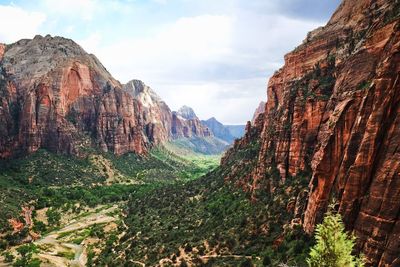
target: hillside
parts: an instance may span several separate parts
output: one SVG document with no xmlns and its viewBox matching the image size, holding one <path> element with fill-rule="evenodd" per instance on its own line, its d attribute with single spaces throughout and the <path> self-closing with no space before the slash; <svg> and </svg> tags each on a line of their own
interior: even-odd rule
<svg viewBox="0 0 400 267">
<path fill-rule="evenodd" d="M 80 156 L 85 155 L 92 149 L 100 149 L 105 152 L 110 151 L 117 155 L 133 152 L 144 154 L 153 147 L 178 138 L 200 138 L 213 136 L 212 132 L 202 124 L 192 110 L 193 116 L 185 118 L 184 110 L 172 112 L 164 101 L 149 87 L 139 80 L 133 80 L 124 85 L 115 80 L 95 56 L 87 53 L 73 41 L 63 37 L 38 36 L 31 40 L 25 39 L 9 45 L 0 44 L 0 108 L 0 158 L 6 158 L 17 156 L 23 156 L 43 148 L 53 152 Z M 209 146 L 215 148 L 212 153 L 220 153 L 225 150 L 226 145 L 222 142 L 215 146 L 218 140 L 214 138 L 204 138 L 203 144 L 208 144 L 208 139 L 213 139 Z M 201 147 L 196 152 L 202 152 Z"/>
<path fill-rule="evenodd" d="M 400 168 L 398 159 L 400 106 L 398 78 L 399 78 L 400 10 L 398 1 L 352 1 L 344 0 L 328 24 L 309 33 L 305 41 L 292 52 L 286 55 L 284 67 L 277 71 L 269 81 L 268 90 L 268 100 L 265 113 L 256 125 L 249 127 L 245 137 L 223 157 L 222 166 L 234 165 L 224 178 L 244 188 L 256 200 L 265 195 L 274 196 L 277 189 L 300 177 L 306 177 L 309 182 L 305 204 L 295 211 L 295 221 L 308 233 L 312 233 L 316 224 L 321 222 L 328 205 L 334 199 L 338 202 L 337 209 L 343 217 L 347 229 L 353 231 L 357 238 L 356 250 L 364 253 L 369 266 L 399 266 L 399 224 L 400 190 L 398 175 Z M 247 162 L 236 160 L 244 151 L 257 146 L 257 157 Z M 293 194 L 293 201 L 297 204 L 301 196 Z"/>
</svg>

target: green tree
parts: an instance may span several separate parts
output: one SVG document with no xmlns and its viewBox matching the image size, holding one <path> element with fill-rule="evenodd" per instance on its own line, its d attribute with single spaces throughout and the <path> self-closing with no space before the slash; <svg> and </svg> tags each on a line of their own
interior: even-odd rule
<svg viewBox="0 0 400 267">
<path fill-rule="evenodd" d="M 33 244 L 27 244 L 29 245 L 24 245 L 19 247 L 16 249 L 20 256 L 15 262 L 13 265 L 15 267 L 39 267 L 41 262 L 40 260 L 36 258 L 32 258 L 34 254 L 38 252 L 38 251 L 37 247 Z"/>
<path fill-rule="evenodd" d="M 57 225 L 57 227 L 60 223 L 61 218 L 61 214 L 56 210 L 52 208 L 51 208 L 47 210 L 46 213 L 48 220 L 48 222 L 49 226 L 53 226 Z"/>
<path fill-rule="evenodd" d="M 363 259 L 352 255 L 353 248 L 355 244 L 355 237 L 346 233 L 340 214 L 333 214 L 330 210 L 325 217 L 322 224 L 317 225 L 315 233 L 315 237 L 317 242 L 310 252 L 307 262 L 310 267 L 360 267 L 364 266 Z"/>
</svg>

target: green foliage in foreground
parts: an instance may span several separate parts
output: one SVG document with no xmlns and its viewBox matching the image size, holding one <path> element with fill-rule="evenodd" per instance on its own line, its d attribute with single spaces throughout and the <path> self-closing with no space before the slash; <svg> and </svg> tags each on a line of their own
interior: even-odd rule
<svg viewBox="0 0 400 267">
<path fill-rule="evenodd" d="M 311 249 L 307 262 L 310 267 L 359 267 L 364 266 L 362 259 L 352 255 L 353 248 L 355 244 L 355 236 L 349 236 L 345 231 L 344 226 L 340 214 L 333 214 L 329 211 L 324 219 L 322 224 L 317 225 L 315 233 L 316 242 L 315 246 Z"/>
<path fill-rule="evenodd" d="M 217 257 L 209 260 L 208 266 L 239 266 L 248 262 L 260 265 L 264 262 L 270 262 L 272 267 L 282 263 L 304 266 L 311 240 L 302 232 L 301 228 L 283 229 L 283 225 L 292 219 L 286 209 L 287 202 L 290 197 L 287 193 L 287 185 L 277 190 L 277 195 L 273 198 L 267 199 L 254 203 L 249 200 L 249 196 L 238 189 L 225 184 L 220 171 L 217 170 L 205 176 L 185 184 L 166 185 L 143 194 L 132 193 L 126 209 L 127 216 L 124 221 L 127 226 L 127 233 L 111 248 L 102 252 L 96 262 L 98 266 L 110 264 L 122 265 L 130 260 L 143 262 L 150 266 L 154 266 L 161 259 L 166 258 L 179 263 L 179 247 L 184 248 L 192 259 L 188 264 L 201 265 L 206 255 L 215 253 L 224 257 Z M 125 255 L 125 258 L 115 259 L 115 254 Z M 284 238 L 278 245 L 274 245 L 280 237 Z M 209 244 L 209 249 L 204 244 L 205 240 Z M 239 257 L 228 257 L 235 254 Z"/>
<path fill-rule="evenodd" d="M 19 253 L 19 256 L 12 266 L 17 267 L 39 267 L 41 262 L 38 258 L 33 258 L 33 255 L 38 252 L 38 251 L 37 247 L 33 244 L 27 244 L 29 245 L 24 245 L 17 248 L 17 252 Z"/>
</svg>

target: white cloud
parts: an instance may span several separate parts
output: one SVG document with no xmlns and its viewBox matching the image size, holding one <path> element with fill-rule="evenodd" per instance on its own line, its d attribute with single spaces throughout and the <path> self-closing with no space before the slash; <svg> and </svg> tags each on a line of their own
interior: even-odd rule
<svg viewBox="0 0 400 267">
<path fill-rule="evenodd" d="M 251 118 L 254 110 L 260 101 L 266 99 L 266 85 L 268 77 L 283 64 L 283 55 L 291 50 L 302 41 L 308 31 L 316 27 L 318 23 L 289 18 L 275 14 L 267 15 L 241 12 L 233 16 L 221 15 L 209 15 L 181 18 L 171 24 L 160 26 L 157 32 L 145 38 L 123 38 L 105 46 L 99 33 L 92 34 L 86 39 L 79 42 L 88 52 L 95 53 L 112 74 L 123 83 L 131 79 L 140 79 L 155 89 L 174 110 L 185 104 L 193 107 L 200 117 L 205 119 L 214 116 L 224 122 L 233 123 L 244 123 Z"/>
<path fill-rule="evenodd" d="M 97 7 L 102 5 L 96 0 L 56 0 L 58 1 L 50 0 L 42 0 L 42 4 L 48 13 L 54 15 L 62 15 L 67 16 L 78 17 L 82 19 L 87 21 L 92 20 L 96 11 Z"/>
<path fill-rule="evenodd" d="M 201 118 L 216 117 L 223 122 L 232 123 L 243 123 L 250 118 L 259 101 L 266 99 L 265 89 L 268 77 L 283 64 L 283 55 L 301 43 L 307 32 L 323 23 L 309 20 L 307 11 L 303 16 L 289 16 L 290 12 L 281 11 L 283 4 L 279 1 L 251 0 L 205 0 L 201 1 L 183 0 L 152 0 L 148 1 L 128 0 L 112 0 L 108 1 L 94 0 L 40 0 L 38 6 L 30 7 L 43 13 L 27 12 L 17 7 L 10 7 L 14 13 L 0 10 L 0 23 L 7 26 L 0 29 L 0 41 L 15 41 L 23 37 L 32 37 L 40 29 L 54 35 L 66 35 L 79 43 L 87 52 L 95 54 L 116 79 L 126 82 L 131 79 L 140 79 L 154 88 L 174 110 L 185 104 L 192 106 Z"/>
<path fill-rule="evenodd" d="M 6 6 L 0 5 L 0 42 L 9 43 L 14 42 L 20 39 L 25 38 L 31 38 L 38 33 L 40 27 L 46 19 L 46 15 L 42 13 L 38 12 L 30 12 L 23 9 L 17 6 Z"/>
<path fill-rule="evenodd" d="M 159 91 L 160 95 L 173 110 L 177 110 L 184 104 L 192 107 L 200 119 L 206 119 L 214 117 L 227 124 L 242 124 L 251 119 L 254 111 L 260 101 L 266 99 L 266 89 L 267 78 L 258 78 L 254 79 L 232 80 L 226 81 L 204 82 L 166 83 L 150 84 L 154 89 L 161 88 L 164 90 Z"/>
<path fill-rule="evenodd" d="M 169 25 L 161 26 L 155 34 L 146 38 L 129 38 L 117 40 L 109 45 L 104 46 L 100 43 L 95 41 L 101 37 L 91 35 L 87 38 L 78 42 L 89 52 L 95 53 L 103 62 L 110 69 L 111 73 L 115 75 L 124 82 L 136 77 L 147 80 L 156 80 L 171 79 L 172 74 L 177 78 L 182 78 L 188 74 L 189 69 L 194 70 L 208 62 L 210 64 L 215 61 L 223 58 L 230 53 L 232 30 L 232 19 L 226 16 L 217 16 L 206 15 L 194 17 L 182 18 Z"/>
<path fill-rule="evenodd" d="M 90 53 L 94 53 L 95 50 L 96 52 L 101 43 L 102 37 L 100 33 L 99 32 L 95 32 L 90 35 L 85 39 L 78 42 L 86 51 Z"/>
</svg>

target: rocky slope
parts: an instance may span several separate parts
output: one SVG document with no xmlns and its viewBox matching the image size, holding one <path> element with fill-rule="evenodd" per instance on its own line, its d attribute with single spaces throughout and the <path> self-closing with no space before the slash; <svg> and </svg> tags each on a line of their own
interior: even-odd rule
<svg viewBox="0 0 400 267">
<path fill-rule="evenodd" d="M 245 129 L 246 125 L 224 125 L 229 131 L 232 136 L 236 139 L 236 138 L 240 138 L 244 136 L 245 132 Z"/>
<path fill-rule="evenodd" d="M 265 108 L 266 104 L 264 101 L 261 101 L 259 104 L 259 105 L 256 109 L 253 115 L 252 121 L 251 119 L 252 124 L 254 124 L 256 120 L 259 116 L 265 112 Z"/>
<path fill-rule="evenodd" d="M 202 124 L 208 127 L 216 137 L 229 143 L 232 143 L 235 139 L 235 137 L 231 134 L 230 130 L 217 120 L 217 119 L 213 117 L 207 120 L 201 120 Z"/>
<path fill-rule="evenodd" d="M 59 37 L 48 37 L 36 36 L 33 40 L 24 39 L 10 45 L 1 45 L 0 56 L 0 158 L 8 157 L 16 154 L 34 152 L 40 148 L 44 148 L 57 152 L 76 154 L 82 153 L 82 148 L 95 145 L 106 151 L 111 151 L 118 155 L 131 151 L 139 153 L 145 153 L 147 140 L 143 132 L 143 125 L 140 115 L 142 106 L 128 94 L 122 90 L 121 84 L 112 77 L 95 56 L 87 54 L 80 46 L 70 40 Z"/>
<path fill-rule="evenodd" d="M 172 112 L 172 135 L 175 139 L 184 137 L 188 138 L 193 137 L 208 137 L 213 135 L 211 131 L 205 126 L 201 122 L 194 112 L 192 108 L 186 106 L 182 106 L 177 112 Z"/>
<path fill-rule="evenodd" d="M 149 86 L 145 85 L 142 81 L 138 80 L 132 80 L 123 86 L 124 90 L 134 97 L 142 106 L 142 116 L 146 134 L 149 138 L 152 143 L 157 144 L 163 143 L 171 139 L 172 135 L 171 133 L 172 123 L 172 112 L 168 106 Z"/>
<path fill-rule="evenodd" d="M 367 0 L 356 1 L 344 0 L 327 25 L 309 33 L 304 43 L 285 56 L 285 65 L 270 78 L 267 92 L 268 100 L 264 114 L 254 126 L 248 125 L 247 133 L 222 160 L 223 165 L 231 164 L 233 159 L 248 147 L 257 146 L 258 158 L 253 160 L 254 167 L 250 169 L 241 160 L 234 164 L 226 175 L 226 180 L 233 180 L 250 192 L 255 200 L 259 194 L 273 194 L 277 188 L 293 179 L 306 176 L 310 180 L 305 205 L 299 204 L 305 195 L 293 196 L 295 203 L 294 215 L 296 222 L 301 224 L 306 232 L 312 233 L 316 224 L 321 221 L 330 201 L 336 199 L 338 210 L 343 216 L 347 229 L 354 231 L 357 237 L 357 249 L 365 254 L 368 266 L 400 266 L 400 181 L 399 177 L 400 169 L 400 87 L 399 83 L 400 73 L 400 1 L 379 0 L 375 1 Z"/>
</svg>

